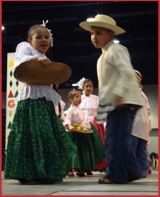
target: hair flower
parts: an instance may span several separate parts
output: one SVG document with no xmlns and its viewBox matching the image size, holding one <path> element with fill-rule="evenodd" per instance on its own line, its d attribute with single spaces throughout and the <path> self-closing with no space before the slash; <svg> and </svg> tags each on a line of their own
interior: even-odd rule
<svg viewBox="0 0 160 197">
<path fill-rule="evenodd" d="M 46 25 L 49 21 L 48 20 L 44 21 L 45 20 L 41 21 L 44 22 L 40 25 L 44 27 L 48 30 L 50 36 L 51 44 L 51 48 L 53 45 L 53 34 L 51 33 L 51 29 L 48 29 L 46 26 Z"/>
<path fill-rule="evenodd" d="M 84 82 L 86 79 L 84 77 L 77 82 L 78 89 L 83 89 Z"/>
</svg>

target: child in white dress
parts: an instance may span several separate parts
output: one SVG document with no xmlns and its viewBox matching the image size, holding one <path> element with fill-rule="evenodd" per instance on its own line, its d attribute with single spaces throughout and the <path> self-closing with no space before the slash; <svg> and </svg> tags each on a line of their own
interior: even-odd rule
<svg viewBox="0 0 160 197">
<path fill-rule="evenodd" d="M 91 175 L 91 171 L 96 169 L 96 163 L 100 162 L 105 158 L 104 147 L 104 146 L 97 130 L 93 128 L 93 133 L 87 134 L 80 133 L 74 132 L 75 128 L 72 124 L 75 123 L 86 127 L 90 129 L 91 128 L 91 124 L 87 121 L 86 122 L 85 117 L 83 112 L 79 107 L 80 102 L 81 104 L 81 92 L 78 90 L 73 90 L 69 92 L 69 96 L 68 97 L 71 103 L 70 107 L 67 111 L 65 121 L 64 123 L 68 128 L 70 132 L 72 140 L 76 144 L 77 148 L 77 152 L 76 157 L 73 158 L 72 167 L 73 170 L 74 168 L 77 172 L 77 176 L 85 176 L 85 172 L 87 175 Z"/>
<path fill-rule="evenodd" d="M 4 177 L 7 179 L 17 179 L 23 184 L 29 184 L 52 183 L 61 182 L 64 177 L 68 174 L 72 157 L 76 151 L 76 148 L 67 133 L 61 121 L 56 114 L 53 105 L 58 103 L 61 97 L 52 89 L 50 85 L 41 85 L 24 83 L 24 85 L 17 98 L 17 106 L 10 134 L 8 139 L 7 154 L 5 162 Z M 17 46 L 15 54 L 16 55 L 15 62 L 15 67 L 17 67 L 23 62 L 35 60 L 39 61 L 44 69 L 50 66 L 51 60 L 45 55 L 51 44 L 51 36 L 49 30 L 45 27 L 41 25 L 33 25 L 28 32 L 28 42 L 22 42 Z"/>
<path fill-rule="evenodd" d="M 102 141 L 104 144 L 104 132 L 105 134 L 104 124 L 97 124 L 96 121 L 97 110 L 99 103 L 99 97 L 96 95 L 93 94 L 92 95 L 94 86 L 93 87 L 93 82 L 91 79 L 85 78 L 84 77 L 76 84 L 78 84 L 78 88 L 82 90 L 83 92 L 81 96 L 81 100 L 82 99 L 80 106 L 79 104 L 80 109 L 82 109 L 85 115 L 85 120 L 89 122 L 90 122 L 90 124 L 95 126 L 98 131 Z M 107 164 L 106 157 L 104 160 L 96 165 L 97 166 L 96 169 L 101 171 L 106 169 Z"/>
</svg>

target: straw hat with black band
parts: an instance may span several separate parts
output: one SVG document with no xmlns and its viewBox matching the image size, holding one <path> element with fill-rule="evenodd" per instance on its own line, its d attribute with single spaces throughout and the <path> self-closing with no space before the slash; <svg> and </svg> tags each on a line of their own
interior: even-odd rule
<svg viewBox="0 0 160 197">
<path fill-rule="evenodd" d="M 111 30 L 114 32 L 114 35 L 117 35 L 125 33 L 126 31 L 120 27 L 116 25 L 116 21 L 112 18 L 109 16 L 101 14 L 98 14 L 94 17 L 96 18 L 91 18 L 86 20 L 86 21 L 80 23 L 79 26 L 88 31 L 90 31 L 93 26 L 100 27 Z"/>
<path fill-rule="evenodd" d="M 14 77 L 18 80 L 24 83 L 30 84 L 45 85 L 56 84 L 60 84 L 66 81 L 70 78 L 71 74 L 71 68 L 67 65 L 63 63 L 57 62 L 52 62 L 48 67 L 44 68 L 40 62 L 36 59 L 33 59 L 22 63 L 17 67 L 16 68 L 14 73 Z"/>
</svg>

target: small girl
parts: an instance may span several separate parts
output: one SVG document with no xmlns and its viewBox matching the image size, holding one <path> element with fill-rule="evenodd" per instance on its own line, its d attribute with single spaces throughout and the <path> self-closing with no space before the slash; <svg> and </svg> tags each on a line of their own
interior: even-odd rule
<svg viewBox="0 0 160 197">
<path fill-rule="evenodd" d="M 83 92 L 83 93 L 81 97 L 82 100 L 80 106 L 79 106 L 83 111 L 85 115 L 85 119 L 92 124 L 94 124 L 98 130 L 99 133 L 103 142 L 104 142 L 104 125 L 102 124 L 97 124 L 95 118 L 97 114 L 97 110 L 99 103 L 99 97 L 96 95 L 92 94 L 93 92 L 93 88 L 94 88 L 92 80 L 87 78 L 83 78 L 76 84 L 78 84 L 78 88 L 82 90 Z"/>
<path fill-rule="evenodd" d="M 93 129 L 93 133 L 89 134 L 83 134 L 74 132 L 75 127 L 71 124 L 76 123 L 86 127 L 90 129 L 91 127 L 90 123 L 89 122 L 85 120 L 85 117 L 83 112 L 79 107 L 79 106 L 81 102 L 81 92 L 78 90 L 72 90 L 71 92 L 70 90 L 68 97 L 71 104 L 70 108 L 67 111 L 65 120 L 64 125 L 67 126 L 70 132 L 72 140 L 77 146 L 77 153 L 75 157 L 73 157 L 72 168 L 76 170 L 77 170 L 77 175 L 80 176 L 85 176 L 86 171 L 88 175 L 92 175 L 91 171 L 96 169 L 96 163 L 100 162 L 105 158 L 104 147 L 104 146 L 98 132 L 97 132 L 96 128 L 91 128 Z"/>
<path fill-rule="evenodd" d="M 96 121 L 97 110 L 99 103 L 99 97 L 96 95 L 92 94 L 93 92 L 93 87 L 94 89 L 93 83 L 91 79 L 85 78 L 84 77 L 76 84 L 78 84 L 78 88 L 83 90 L 83 94 L 81 96 L 82 101 L 81 102 L 80 106 L 79 106 L 83 111 L 85 115 L 85 120 L 89 122 L 90 122 L 90 124 L 95 126 L 97 129 L 101 138 L 103 143 L 104 143 L 104 124 L 97 124 Z M 96 169 L 99 170 L 105 170 L 105 169 L 107 165 L 106 158 L 100 163 L 98 163 Z"/>
<path fill-rule="evenodd" d="M 53 105 L 58 103 L 61 97 L 52 89 L 51 85 L 24 84 L 24 86 L 19 93 L 17 100 L 18 102 L 11 130 L 8 141 L 7 154 L 4 172 L 4 177 L 8 179 L 16 179 L 20 181 L 20 183 L 25 184 L 53 183 L 60 182 L 68 173 L 70 169 L 71 158 L 76 151 L 76 148 L 67 133 L 61 121 L 56 114 Z M 45 26 L 39 25 L 33 25 L 28 32 L 28 42 L 22 42 L 17 46 L 16 51 L 15 67 L 19 66 L 23 62 L 35 59 L 42 63 L 43 68 L 46 69 L 50 66 L 51 60 L 47 58 L 45 54 L 48 50 L 51 44 L 51 36 L 49 31 Z"/>
</svg>

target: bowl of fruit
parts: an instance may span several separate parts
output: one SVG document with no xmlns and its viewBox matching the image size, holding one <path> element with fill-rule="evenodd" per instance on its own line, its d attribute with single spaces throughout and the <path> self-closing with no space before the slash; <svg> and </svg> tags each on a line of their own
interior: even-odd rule
<svg viewBox="0 0 160 197">
<path fill-rule="evenodd" d="M 78 123 L 73 123 L 72 125 L 74 128 L 75 129 L 71 132 L 74 132 L 86 134 L 93 133 L 93 130 L 86 127 L 82 125 L 76 124 Z"/>
</svg>

